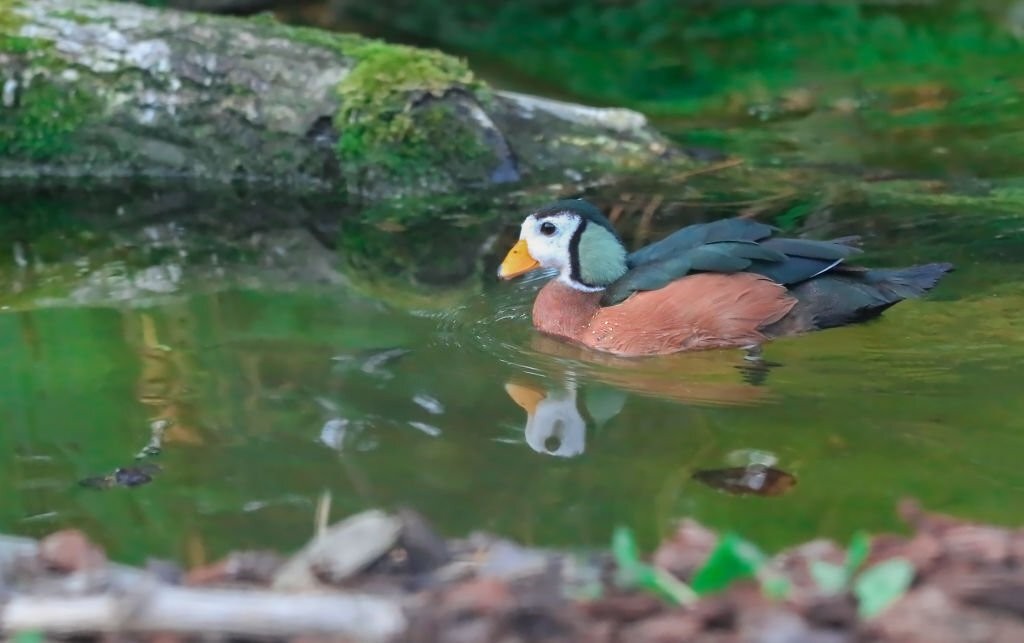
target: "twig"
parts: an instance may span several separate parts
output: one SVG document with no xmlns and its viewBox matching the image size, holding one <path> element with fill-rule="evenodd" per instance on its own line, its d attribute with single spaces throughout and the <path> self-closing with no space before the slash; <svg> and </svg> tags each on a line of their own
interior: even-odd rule
<svg viewBox="0 0 1024 643">
<path fill-rule="evenodd" d="M 669 178 L 674 181 L 684 181 L 697 176 L 735 167 L 743 164 L 745 159 L 739 158 L 732 158 L 701 168 L 677 174 Z"/>
<path fill-rule="evenodd" d="M 736 207 L 758 205 L 789 198 L 797 194 L 797 190 L 789 189 L 774 195 L 763 197 L 756 199 L 740 201 L 715 202 L 711 201 L 704 202 L 696 201 L 673 201 L 672 204 L 676 206 L 693 207 Z"/>
<path fill-rule="evenodd" d="M 654 214 L 664 201 L 663 195 L 657 194 L 646 205 L 641 214 L 641 218 L 635 236 L 635 242 L 636 247 L 641 247 L 646 241 L 650 232 L 650 225 Z"/>
<path fill-rule="evenodd" d="M 327 529 L 328 525 L 332 499 L 332 495 L 329 489 L 325 489 L 320 496 L 317 504 L 314 522 L 314 538 L 321 537 Z"/>
</svg>

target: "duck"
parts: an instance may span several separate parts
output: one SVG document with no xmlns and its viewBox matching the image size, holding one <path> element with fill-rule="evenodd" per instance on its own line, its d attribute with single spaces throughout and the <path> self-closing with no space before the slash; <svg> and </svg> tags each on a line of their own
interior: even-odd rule
<svg viewBox="0 0 1024 643">
<path fill-rule="evenodd" d="M 570 199 L 553 202 L 527 215 L 520 226 L 520 236 L 499 265 L 496 276 L 507 281 L 538 269 L 552 269 L 557 275 L 539 290 L 532 308 L 532 324 L 539 332 L 598 351 L 626 357 L 651 356 L 710 349 L 739 348 L 757 352 L 764 343 L 777 338 L 869 321 L 903 300 L 923 296 L 954 268 L 951 263 L 939 262 L 900 268 L 868 268 L 848 262 L 861 252 L 859 237 L 819 240 L 786 237 L 774 226 L 748 218 L 729 218 L 686 226 L 651 244 L 630 253 L 609 219 L 593 204 L 583 199 Z"/>
</svg>

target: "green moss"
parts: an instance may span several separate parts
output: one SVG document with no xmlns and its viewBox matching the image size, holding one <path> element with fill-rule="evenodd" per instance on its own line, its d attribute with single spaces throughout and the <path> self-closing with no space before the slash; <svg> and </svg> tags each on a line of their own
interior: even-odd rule
<svg viewBox="0 0 1024 643">
<path fill-rule="evenodd" d="M 95 103 L 75 88 L 62 87 L 42 75 L 37 75 L 19 88 L 17 104 L 11 107 L 0 107 L 0 156 L 22 158 L 37 161 L 47 160 L 66 152 L 71 148 L 72 136 L 86 120 Z M 17 35 L 21 20 L 14 11 L 18 4 L 17 0 L 0 0 L 0 53 L 26 59 L 33 66 L 38 66 L 53 72 L 61 67 L 60 61 L 53 59 L 48 43 L 38 40 Z"/>
<path fill-rule="evenodd" d="M 346 171 L 355 178 L 372 171 L 379 180 L 383 174 L 399 180 L 419 178 L 425 180 L 440 179 L 444 176 L 472 176 L 479 173 L 480 163 L 487 163 L 492 157 L 492 152 L 480 139 L 470 124 L 457 116 L 451 106 L 440 103 L 430 103 L 415 110 L 382 111 L 365 114 L 352 114 L 343 123 L 337 149 Z"/>
<path fill-rule="evenodd" d="M 367 41 L 348 52 L 358 63 L 339 85 L 338 92 L 342 104 L 335 122 L 342 132 L 338 144 L 339 155 L 348 171 L 357 176 L 368 171 L 387 174 L 399 179 L 433 179 L 443 167 L 450 176 L 489 157 L 491 152 L 478 137 L 474 129 L 448 106 L 430 101 L 454 90 L 487 94 L 464 62 L 436 51 L 392 45 L 377 41 Z"/>
<path fill-rule="evenodd" d="M 86 121 L 95 102 L 75 89 L 58 86 L 37 76 L 30 85 L 23 90 L 17 107 L 0 109 L 0 156 L 20 157 L 36 161 L 48 160 L 68 152 L 72 149 L 73 136 Z"/>
<path fill-rule="evenodd" d="M 49 160 L 66 153 L 72 149 L 74 135 L 86 121 L 95 107 L 95 100 L 76 87 L 60 85 L 52 80 L 64 64 L 52 54 L 50 42 L 17 35 L 22 20 L 13 10 L 20 4 L 19 0 L 0 0 L 0 54 L 24 59 L 26 69 L 38 68 L 46 70 L 47 74 L 32 74 L 24 70 L 16 78 L 21 85 L 15 106 L 9 107 L 0 106 L 0 157 L 11 157 L 39 161 Z M 0 75 L 0 83 L 10 78 Z M 6 68 L 20 68 L 7 64 Z"/>
<path fill-rule="evenodd" d="M 484 105 L 492 99 L 489 89 L 475 77 L 464 61 L 437 51 L 392 44 L 351 34 L 341 34 L 315 29 L 272 24 L 268 21 L 256 21 L 263 27 L 285 38 L 332 50 L 353 61 L 355 66 L 336 88 L 342 105 L 334 121 L 341 133 L 337 148 L 345 172 L 353 179 L 367 173 L 386 174 L 398 180 L 441 179 L 441 167 L 450 176 L 465 171 L 479 174 L 479 163 L 493 153 L 479 138 L 475 129 L 448 106 L 431 100 L 442 97 L 452 90 L 467 92 Z"/>
<path fill-rule="evenodd" d="M 20 5 L 20 0 L 0 0 L 0 53 L 10 52 L 18 54 L 25 43 L 21 42 L 27 40 L 16 35 L 22 22 L 21 18 L 15 13 L 14 9 Z"/>
</svg>

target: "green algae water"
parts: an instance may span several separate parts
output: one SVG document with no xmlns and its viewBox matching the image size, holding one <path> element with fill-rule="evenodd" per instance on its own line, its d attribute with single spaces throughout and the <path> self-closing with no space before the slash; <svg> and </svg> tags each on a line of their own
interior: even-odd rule
<svg viewBox="0 0 1024 643">
<path fill-rule="evenodd" d="M 346 213 L 338 230 L 323 226 L 308 212 L 275 218 L 266 202 L 157 191 L 145 194 L 22 193 L 8 197 L 0 318 L 0 475 L 7 495 L 0 508 L 0 531 L 38 536 L 67 525 L 83 528 L 124 561 L 165 555 L 196 562 L 239 547 L 291 549 L 310 537 L 318 498 L 329 490 L 335 518 L 369 507 L 414 506 L 452 536 L 483 528 L 538 545 L 604 545 L 616 524 L 631 525 L 649 542 L 686 515 L 774 547 L 815 536 L 846 538 L 854 529 L 898 529 L 893 507 L 903 497 L 917 497 L 930 508 L 997 522 L 1016 522 L 1024 484 L 1018 457 L 1024 445 L 1024 401 L 1019 394 L 1024 332 L 1019 313 L 1024 306 L 1023 219 L 1008 214 L 865 205 L 833 209 L 795 230 L 816 237 L 863 233 L 867 264 L 894 265 L 951 259 L 958 267 L 927 299 L 899 304 L 876 322 L 773 342 L 757 364 L 730 350 L 629 361 L 600 356 L 539 337 L 530 329 L 529 308 L 544 276 L 499 284 L 492 270 L 516 234 L 520 211 L 476 223 L 461 209 L 427 224 L 403 224 Z M 631 244 L 729 210 L 669 206 L 692 198 L 661 186 L 665 205 L 647 220 L 627 207 L 617 222 Z M 792 477 L 779 493 L 741 494 L 715 483 L 717 470 L 766 465 Z M 590 195 L 611 210 L 620 187 Z"/>
<path fill-rule="evenodd" d="M 925 299 L 898 304 L 875 322 L 771 342 L 757 363 L 732 350 L 628 360 L 600 356 L 535 335 L 529 309 L 544 275 L 500 284 L 494 271 L 528 209 L 580 191 L 566 184 L 504 198 L 464 195 L 414 203 L 363 208 L 283 195 L 193 192 L 176 186 L 80 192 L 0 187 L 0 484 L 0 532 L 40 536 L 62 527 L 81 527 L 122 561 L 168 556 L 196 564 L 238 548 L 293 549 L 311 537 L 318 502 L 329 492 L 333 519 L 370 507 L 417 508 L 448 536 L 485 528 L 536 546 L 605 545 L 616 525 L 629 525 L 649 546 L 679 518 L 691 517 L 773 548 L 821 535 L 846 540 L 854 530 L 899 530 L 894 507 L 904 497 L 969 518 L 1016 525 L 1024 495 L 1024 396 L 1024 320 L 1024 163 L 1019 76 L 987 67 L 965 88 L 936 86 L 937 71 L 899 93 L 850 92 L 821 78 L 813 99 L 763 100 L 743 111 L 661 123 L 698 161 L 690 171 L 625 177 L 584 193 L 611 215 L 632 249 L 689 223 L 727 216 L 752 216 L 813 239 L 862 234 L 865 264 L 887 267 L 950 260 L 957 268 Z"/>
</svg>

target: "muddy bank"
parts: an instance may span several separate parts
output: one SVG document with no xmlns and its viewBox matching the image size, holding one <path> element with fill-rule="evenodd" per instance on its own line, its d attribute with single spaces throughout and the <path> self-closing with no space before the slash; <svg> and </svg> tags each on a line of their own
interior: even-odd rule
<svg viewBox="0 0 1024 643">
<path fill-rule="evenodd" d="M 318 533 L 302 550 L 287 558 L 272 552 L 240 551 L 208 566 L 186 570 L 168 561 L 150 561 L 144 570 L 108 563 L 104 552 L 79 531 L 61 531 L 37 542 L 9 537 L 0 540 L 0 571 L 5 602 L 0 609 L 0 625 L 7 634 L 78 635 L 83 641 L 113 635 L 164 641 L 207 638 L 308 640 L 310 636 L 353 641 L 591 641 L 595 642 L 868 641 L 1024 641 L 1024 530 L 983 525 L 925 512 L 910 502 L 899 507 L 911 534 L 855 538 L 847 550 L 830 541 L 812 541 L 766 557 L 734 535 L 717 533 L 684 519 L 648 558 L 637 558 L 627 531 L 617 531 L 611 551 L 568 552 L 533 549 L 484 533 L 445 541 L 414 511 L 365 511 L 326 528 L 326 502 L 320 504 Z"/>
</svg>

